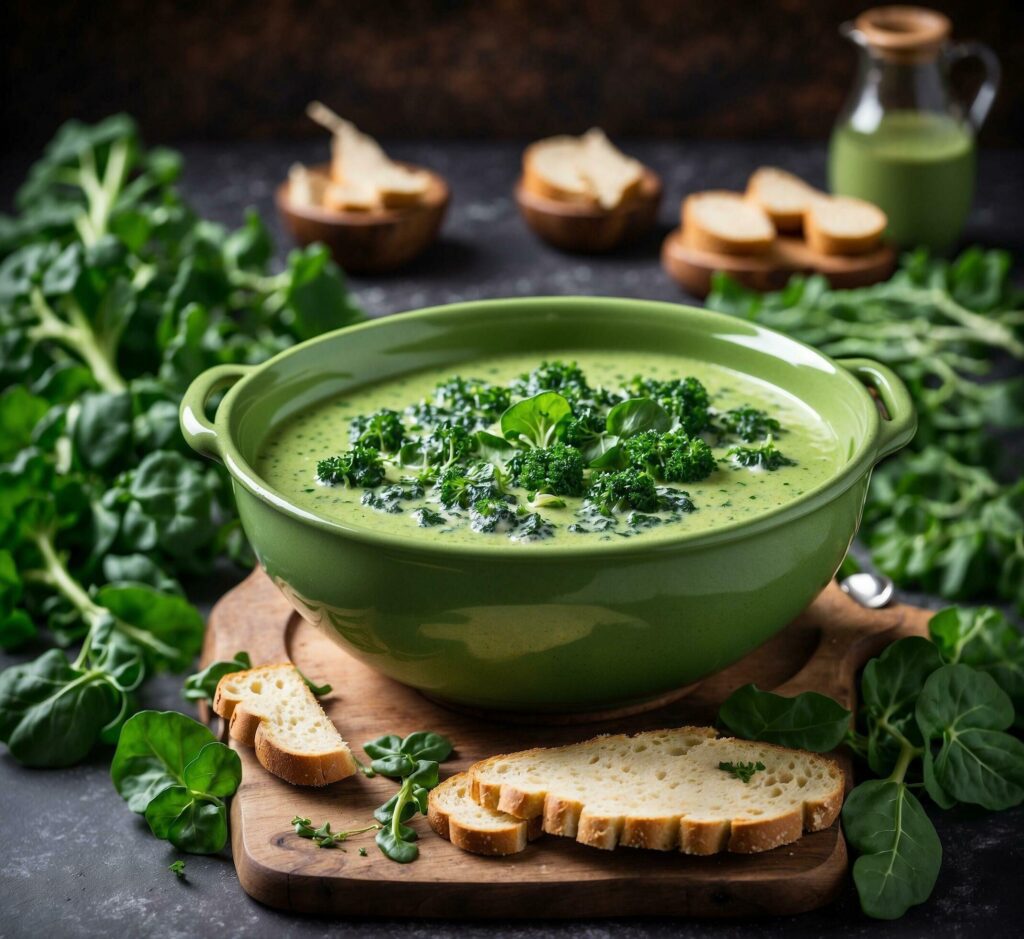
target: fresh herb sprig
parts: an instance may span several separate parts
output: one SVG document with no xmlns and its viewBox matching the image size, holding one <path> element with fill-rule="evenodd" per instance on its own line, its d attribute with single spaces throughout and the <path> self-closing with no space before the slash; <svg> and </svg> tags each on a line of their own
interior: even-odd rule
<svg viewBox="0 0 1024 939">
<path fill-rule="evenodd" d="M 845 741 L 878 778 L 862 782 L 849 795 L 841 814 L 848 842 L 859 853 L 852 870 L 863 910 L 873 918 L 900 918 L 909 907 L 928 900 L 940 870 L 942 850 L 938 836 L 913 789 L 920 788 L 940 808 L 949 809 L 959 802 L 991 810 L 1006 809 L 1024 802 L 1024 743 L 1007 732 L 1024 701 L 1024 638 L 997 610 L 949 608 L 934 616 L 929 625 L 932 641 L 917 637 L 900 639 L 865 666 L 861 684 L 862 707 L 854 728 L 849 725 L 854 715 L 830 698 L 809 692 L 789 699 L 745 685 L 720 707 L 719 721 L 739 736 L 825 753 Z"/>
<path fill-rule="evenodd" d="M 173 862 L 168 866 L 168 870 L 172 872 L 179 881 L 185 881 L 187 877 L 185 870 L 186 864 L 184 860 L 178 859 Z"/>
<path fill-rule="evenodd" d="M 169 150 L 143 148 L 133 121 L 121 114 L 90 126 L 72 121 L 61 128 L 16 195 L 17 216 L 0 216 L 0 543 L 0 648 L 13 649 L 45 637 L 62 647 L 79 645 L 76 657 L 55 648 L 0 675 L 0 737 L 17 760 L 32 766 L 65 766 L 82 760 L 98 741 L 115 741 L 121 723 L 135 707 L 134 691 L 148 674 L 188 668 L 202 643 L 202 618 L 184 596 L 178 578 L 205 571 L 221 556 L 252 564 L 223 471 L 186 453 L 177 426 L 178 399 L 196 373 L 212 365 L 257 362 L 296 342 L 359 319 L 339 272 L 321 246 L 291 253 L 284 271 L 270 274 L 271 241 L 255 213 L 234 233 L 194 215 L 175 188 L 182 160 Z M 209 677 L 185 690 L 194 699 L 209 694 Z"/>
<path fill-rule="evenodd" d="M 719 763 L 718 768 L 723 771 L 728 773 L 745 784 L 748 784 L 757 772 L 764 771 L 766 767 L 761 761 L 739 762 L 733 762 L 723 761 Z"/>
<path fill-rule="evenodd" d="M 794 276 L 783 290 L 769 295 L 747 290 L 725 275 L 715 275 L 707 306 L 778 329 L 835 357 L 866 356 L 889 364 L 909 386 L 918 414 L 918 432 L 910 448 L 890 459 L 872 476 L 861 532 L 877 567 L 900 583 L 959 601 L 1000 595 L 1024 611 L 1024 486 L 1016 467 L 1001 465 L 1000 430 L 1024 427 L 1024 377 L 994 373 L 994 361 L 1024 361 L 1024 295 L 1010 281 L 1011 259 L 1007 252 L 970 248 L 952 262 L 931 258 L 922 249 L 904 257 L 897 275 L 883 284 L 851 290 L 831 290 L 823 277 Z"/>
<path fill-rule="evenodd" d="M 420 730 L 403 738 L 394 734 L 385 735 L 364 744 L 363 749 L 371 759 L 369 774 L 378 775 L 401 780 L 399 791 L 375 811 L 374 816 L 382 826 L 376 837 L 376 843 L 385 856 L 399 863 L 410 863 L 418 858 L 417 832 L 405 823 L 418 813 L 426 815 L 429 791 L 439 783 L 439 764 L 449 757 L 453 749 L 452 743 L 441 734 Z"/>
<path fill-rule="evenodd" d="M 353 836 L 371 831 L 378 831 L 382 826 L 376 823 L 362 828 L 333 832 L 329 820 L 318 827 L 314 827 L 310 818 L 306 818 L 295 815 L 291 821 L 297 835 L 313 841 L 319 848 L 336 848 Z"/>
</svg>

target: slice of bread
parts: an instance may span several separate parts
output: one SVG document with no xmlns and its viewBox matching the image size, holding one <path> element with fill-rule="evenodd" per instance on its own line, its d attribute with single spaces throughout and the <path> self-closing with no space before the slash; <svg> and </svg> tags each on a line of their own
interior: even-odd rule
<svg viewBox="0 0 1024 939">
<path fill-rule="evenodd" d="M 375 209 L 407 207 L 419 203 L 426 195 L 430 179 L 429 175 L 421 170 L 411 169 L 391 161 L 377 142 L 319 102 L 312 102 L 307 109 L 307 115 L 333 133 L 331 175 L 335 187 L 327 195 L 327 206 L 344 211 L 371 211 Z"/>
<path fill-rule="evenodd" d="M 428 805 L 428 821 L 434 831 L 461 849 L 472 853 L 490 856 L 502 856 L 517 853 L 525 849 L 527 842 L 542 835 L 542 821 L 539 816 L 532 819 L 522 819 L 481 806 L 471 798 L 469 776 L 465 773 L 458 773 L 447 779 L 430 791 Z"/>
<path fill-rule="evenodd" d="M 761 167 L 753 173 L 748 182 L 746 193 L 747 199 L 760 206 L 769 216 L 778 231 L 797 232 L 802 228 L 804 215 L 812 199 L 824 195 L 798 177 L 784 170 L 773 167 Z"/>
<path fill-rule="evenodd" d="M 529 192 L 554 200 L 592 206 L 608 211 L 617 207 L 640 191 L 643 178 L 643 165 L 636 160 L 626 156 L 612 144 L 602 130 L 593 128 L 580 137 L 562 135 L 538 141 L 528 146 L 523 157 L 523 186 Z"/>
<path fill-rule="evenodd" d="M 810 753 L 731 738 L 718 738 L 712 728 L 687 727 L 638 734 L 599 737 L 579 744 L 492 757 L 470 767 L 471 795 L 482 806 L 525 819 L 542 818 L 543 831 L 607 850 L 620 845 L 705 855 L 726 851 L 748 853 L 765 851 L 798 840 L 804 831 L 819 831 L 832 825 L 841 809 L 844 787 L 843 773 L 833 761 Z M 718 765 L 722 763 L 761 763 L 765 766 L 746 783 Z"/>
<path fill-rule="evenodd" d="M 325 194 L 330 184 L 330 178 L 325 172 L 307 167 L 301 164 L 297 163 L 292 165 L 289 171 L 288 198 L 294 205 L 304 207 L 322 207 L 325 203 Z"/>
<path fill-rule="evenodd" d="M 804 217 L 804 231 L 805 239 L 812 250 L 828 255 L 855 255 L 869 252 L 877 246 L 887 226 L 887 217 L 881 209 L 869 202 L 851 197 L 818 197 L 809 204 Z"/>
<path fill-rule="evenodd" d="M 690 195 L 684 201 L 682 207 L 683 239 L 692 247 L 706 251 L 737 255 L 759 255 L 768 251 L 776 237 L 775 227 L 765 211 L 739 194 L 725 191 L 707 191 Z"/>
<path fill-rule="evenodd" d="M 254 747 L 260 763 L 270 772 L 295 785 L 323 786 L 353 775 L 358 769 L 349 748 L 293 664 L 287 663 L 264 666 L 223 676 L 218 683 L 213 703 L 214 712 L 229 722 L 229 734 L 235 740 Z"/>
</svg>

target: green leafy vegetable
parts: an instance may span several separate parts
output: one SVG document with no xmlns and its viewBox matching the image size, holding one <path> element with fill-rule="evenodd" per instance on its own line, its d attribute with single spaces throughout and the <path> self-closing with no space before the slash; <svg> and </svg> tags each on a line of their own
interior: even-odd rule
<svg viewBox="0 0 1024 939">
<path fill-rule="evenodd" d="M 770 471 L 774 471 L 784 466 L 795 465 L 793 460 L 789 459 L 775 447 L 773 439 L 769 436 L 763 445 L 756 447 L 748 447 L 738 446 L 729 449 L 726 455 L 735 465 L 748 468 L 764 469 Z"/>
<path fill-rule="evenodd" d="M 708 444 L 699 437 L 691 437 L 683 432 L 660 433 L 652 430 L 643 432 L 624 441 L 622 448 L 626 460 L 630 466 L 649 473 L 659 480 L 688 483 L 706 479 L 716 468 L 716 460 Z"/>
<path fill-rule="evenodd" d="M 222 849 L 227 842 L 227 813 L 224 799 L 234 794 L 241 780 L 241 764 L 237 753 L 215 739 L 207 727 L 177 712 L 141 711 L 126 721 L 121 732 L 111 769 L 113 784 L 134 812 L 143 814 L 154 835 L 189 853 L 213 853 Z"/>
<path fill-rule="evenodd" d="M 635 396 L 653 399 L 678 422 L 681 429 L 688 435 L 696 435 L 710 425 L 710 400 L 707 390 L 699 380 L 693 377 L 665 380 L 638 377 L 631 384 L 631 388 Z M 658 427 L 653 425 L 642 429 L 668 430 L 668 427 Z"/>
<path fill-rule="evenodd" d="M 534 447 L 548 447 L 554 442 L 559 431 L 571 418 L 572 411 L 568 399 L 555 392 L 542 392 L 514 404 L 502 414 L 500 424 L 502 433 L 505 438 L 512 441 L 523 441 Z"/>
<path fill-rule="evenodd" d="M 296 816 L 290 821 L 299 837 L 310 839 L 320 848 L 337 848 L 351 836 L 367 832 L 380 830 L 381 825 L 376 823 L 362 828 L 335 832 L 331 831 L 331 822 L 325 821 L 319 828 L 314 828 L 310 819 Z"/>
<path fill-rule="evenodd" d="M 733 732 L 742 737 L 817 752 L 828 752 L 844 741 L 852 713 L 827 696 L 812 692 L 806 692 L 790 698 L 758 690 L 755 685 L 749 684 L 733 692 L 719 709 L 719 719 Z"/>
<path fill-rule="evenodd" d="M 420 730 L 402 738 L 394 734 L 385 735 L 364 744 L 364 750 L 371 759 L 371 773 L 402 780 L 398 792 L 375 811 L 375 817 L 382 826 L 376 837 L 376 843 L 384 855 L 399 863 L 408 863 L 418 858 L 417 835 L 414 829 L 404 824 L 418 812 L 426 816 L 428 792 L 439 782 L 438 764 L 448 758 L 453 748 L 451 742 L 440 734 Z"/>
<path fill-rule="evenodd" d="M 548 448 L 532 448 L 513 457 L 508 466 L 515 484 L 535 493 L 539 492 L 567 496 L 581 496 L 584 486 L 584 461 L 580 451 L 557 441 Z"/>
<path fill-rule="evenodd" d="M 247 652 L 242 651 L 237 653 L 232 660 L 221 660 L 213 662 L 205 668 L 187 677 L 184 683 L 183 695 L 186 700 L 198 701 L 203 700 L 212 702 L 220 679 L 229 674 L 250 669 L 252 665 L 251 658 Z"/>
<path fill-rule="evenodd" d="M 864 356 L 889 364 L 909 386 L 918 415 L 918 431 L 911 447 L 885 462 L 873 475 L 861 531 L 877 567 L 899 583 L 959 600 L 998 595 L 1024 609 L 1024 484 L 1016 467 L 1008 464 L 998 434 L 1002 429 L 1024 427 L 1024 380 L 1017 369 L 1003 369 L 1004 375 L 992 376 L 994 359 L 1024 361 L 1024 302 L 1010 275 L 1012 258 L 1005 252 L 970 248 L 953 261 L 934 259 L 921 249 L 904 257 L 897 275 L 883 284 L 852 290 L 831 290 L 823 277 L 794 276 L 782 291 L 764 295 L 745 289 L 724 275 L 715 275 L 707 306 L 776 328 L 835 357 Z"/>
<path fill-rule="evenodd" d="M 875 918 L 894 919 L 901 917 L 911 906 L 924 902 L 931 894 L 941 866 L 942 848 L 934 827 L 917 799 L 903 781 L 890 780 L 870 780 L 855 788 L 847 798 L 842 814 L 844 830 L 850 844 L 859 855 L 853 864 L 853 876 L 864 912 Z"/>
<path fill-rule="evenodd" d="M 353 486 L 370 487 L 378 486 L 385 479 L 385 467 L 379 456 L 378 451 L 369 447 L 357 446 L 349 451 L 318 461 L 316 469 L 317 478 L 323 483 L 333 485 L 340 484 Z"/>
<path fill-rule="evenodd" d="M 185 861 L 180 859 L 171 863 L 167 869 L 173 872 L 178 880 L 182 881 L 186 880 L 185 866 Z"/>
<path fill-rule="evenodd" d="M 657 511 L 659 504 L 658 492 L 653 477 L 634 468 L 612 473 L 603 473 L 596 477 L 586 494 L 587 503 L 592 506 L 602 515 L 610 516 L 617 512 L 629 509 L 645 512 Z"/>
<path fill-rule="evenodd" d="M 748 443 L 758 441 L 777 434 L 781 431 L 781 426 L 778 420 L 768 415 L 765 411 L 746 405 L 727 411 L 720 415 L 717 421 L 722 430 L 729 434 L 736 436 Z"/>
<path fill-rule="evenodd" d="M 134 690 L 147 673 L 188 668 L 201 645 L 203 620 L 184 597 L 178 578 L 207 570 L 224 553 L 244 564 L 253 562 L 235 514 L 226 472 L 185 453 L 176 420 L 181 393 L 199 371 L 218 364 L 258 362 L 294 343 L 359 319 L 339 272 L 322 246 L 291 253 L 284 272 L 268 273 L 272 250 L 266 230 L 253 212 L 234 233 L 194 215 L 174 187 L 182 162 L 171 151 L 143 148 L 132 120 L 120 114 L 90 126 L 72 120 L 61 128 L 16 195 L 17 217 L 0 217 L 0 579 L 0 647 L 11 648 L 40 636 L 64 646 L 81 643 L 76 657 L 54 650 L 0 675 L 0 731 L 15 758 L 35 766 L 63 766 L 82 760 L 98 741 L 112 741 L 135 704 Z"/>
<path fill-rule="evenodd" d="M 753 762 L 740 762 L 736 763 L 723 761 L 718 764 L 719 769 L 728 773 L 741 781 L 747 785 L 757 772 L 765 770 L 765 766 L 761 761 Z"/>
<path fill-rule="evenodd" d="M 640 397 L 625 400 L 614 406 L 608 413 L 606 424 L 607 432 L 621 439 L 629 438 L 646 431 L 664 433 L 672 427 L 672 416 L 659 404 L 651 398 Z"/>
</svg>

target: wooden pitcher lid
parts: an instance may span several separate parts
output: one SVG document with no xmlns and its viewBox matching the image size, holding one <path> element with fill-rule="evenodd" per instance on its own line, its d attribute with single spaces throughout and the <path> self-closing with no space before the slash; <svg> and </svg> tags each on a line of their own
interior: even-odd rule
<svg viewBox="0 0 1024 939">
<path fill-rule="evenodd" d="M 855 26 L 872 50 L 888 61 L 904 63 L 926 62 L 934 58 L 951 31 L 951 20 L 943 14 L 927 8 L 907 5 L 894 5 L 873 8 L 862 13 L 855 19 Z"/>
</svg>

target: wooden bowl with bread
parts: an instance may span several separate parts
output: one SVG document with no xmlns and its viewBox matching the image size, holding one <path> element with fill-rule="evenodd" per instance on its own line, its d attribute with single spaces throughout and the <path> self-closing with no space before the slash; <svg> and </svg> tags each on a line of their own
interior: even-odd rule
<svg viewBox="0 0 1024 939">
<path fill-rule="evenodd" d="M 394 270 L 414 259 L 434 241 L 440 229 L 451 195 L 444 177 L 426 168 L 390 160 L 374 140 L 316 101 L 307 109 L 312 118 L 333 132 L 332 159 L 329 164 L 292 166 L 288 179 L 277 188 L 276 201 L 283 223 L 299 244 L 325 243 L 337 263 L 352 273 L 378 273 Z"/>
<path fill-rule="evenodd" d="M 612 250 L 636 239 L 651 229 L 655 221 L 662 194 L 661 179 L 654 171 L 617 150 L 600 130 L 594 129 L 579 137 L 559 136 L 533 143 L 524 153 L 522 175 L 515 186 L 515 198 L 527 226 L 543 240 L 561 250 L 580 253 L 600 253 Z"/>
</svg>

